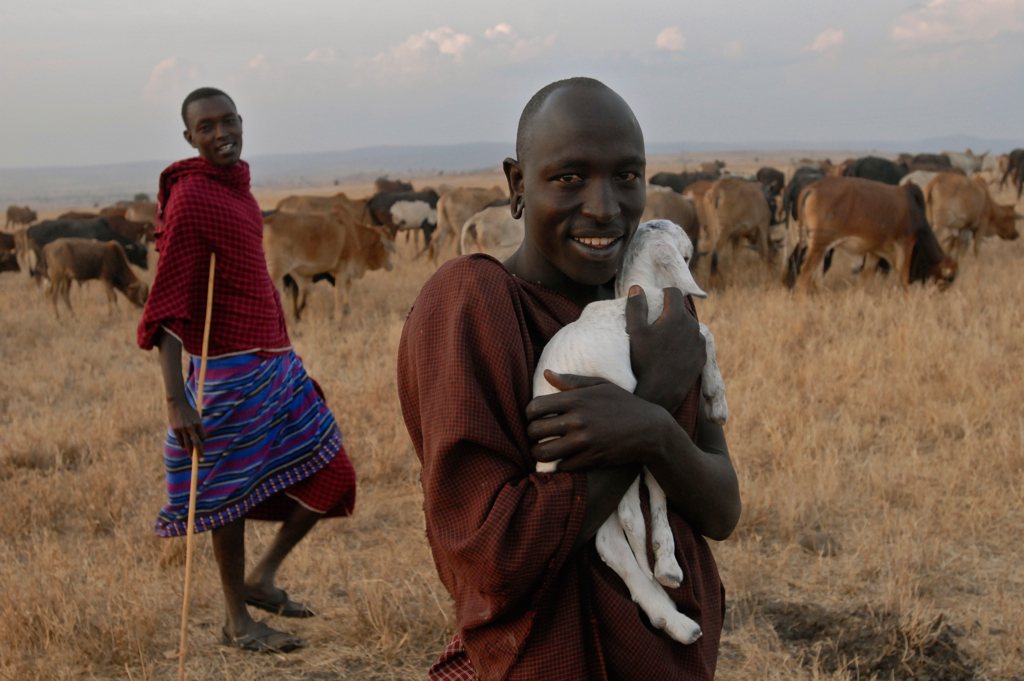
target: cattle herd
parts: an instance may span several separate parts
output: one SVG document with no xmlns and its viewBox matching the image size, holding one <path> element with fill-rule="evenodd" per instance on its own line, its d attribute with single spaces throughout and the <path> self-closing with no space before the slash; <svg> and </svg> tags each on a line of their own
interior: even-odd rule
<svg viewBox="0 0 1024 681">
<path fill-rule="evenodd" d="M 681 226 L 696 247 L 691 268 L 709 256 L 709 285 L 720 285 L 720 272 L 739 247 L 755 251 L 767 270 L 805 295 L 830 265 L 837 247 L 863 258 L 859 269 L 863 279 L 894 270 L 904 288 L 917 281 L 935 280 L 941 289 L 955 281 L 960 257 L 985 237 L 1018 238 L 1016 205 L 999 205 L 989 190 L 1011 183 L 1019 200 L 1024 191 L 1024 148 L 1001 156 L 971 153 L 903 154 L 895 161 L 873 156 L 840 162 L 802 160 L 788 173 L 766 166 L 752 176 L 734 174 L 718 161 L 679 173 L 661 172 L 650 177 L 643 220 L 667 219 Z M 415 188 L 407 182 L 378 178 L 373 196 L 353 199 L 341 192 L 333 196 L 288 196 L 264 214 L 264 243 L 269 273 L 281 292 L 289 296 L 295 320 L 301 317 L 311 285 L 325 279 L 335 286 L 335 318 L 348 313 L 351 282 L 370 270 L 394 268 L 395 239 L 400 231 L 415 239 L 418 258 L 425 256 L 436 265 L 446 249 L 464 253 L 484 252 L 503 260 L 516 250 L 524 237 L 523 221 L 512 219 L 503 187 Z M 9 206 L 0 236 L 0 271 L 23 271 L 40 282 L 45 279 L 55 315 L 61 297 L 70 311 L 70 281 L 102 280 L 112 311 L 118 290 L 135 305 L 144 306 L 149 291 L 130 266 L 146 269 L 157 220 L 155 203 L 138 197 L 94 212 L 69 212 L 44 222 L 27 206 Z"/>
</svg>

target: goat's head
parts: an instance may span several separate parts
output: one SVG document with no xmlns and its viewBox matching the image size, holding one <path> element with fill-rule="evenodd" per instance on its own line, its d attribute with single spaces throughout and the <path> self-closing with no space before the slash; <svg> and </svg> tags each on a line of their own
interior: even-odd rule
<svg viewBox="0 0 1024 681">
<path fill-rule="evenodd" d="M 629 243 L 616 284 L 616 297 L 624 297 L 632 285 L 638 285 L 649 290 L 676 287 L 685 294 L 704 299 L 708 295 L 695 282 L 689 268 L 689 264 L 693 256 L 693 244 L 681 227 L 668 220 L 651 220 L 640 225 Z"/>
</svg>

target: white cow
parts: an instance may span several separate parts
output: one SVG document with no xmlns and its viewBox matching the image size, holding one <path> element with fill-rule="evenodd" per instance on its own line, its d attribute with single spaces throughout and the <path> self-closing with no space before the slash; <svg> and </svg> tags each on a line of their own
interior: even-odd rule
<svg viewBox="0 0 1024 681">
<path fill-rule="evenodd" d="M 637 381 L 631 369 L 629 339 L 626 330 L 626 295 L 631 286 L 640 285 L 648 296 L 650 322 L 659 317 L 664 307 L 663 288 L 678 287 L 683 293 L 703 298 L 708 295 L 697 286 L 690 273 L 688 264 L 693 252 L 692 243 L 680 227 L 667 220 L 654 220 L 640 225 L 628 246 L 616 284 L 616 298 L 587 304 L 578 320 L 562 328 L 546 345 L 536 368 L 533 390 L 535 397 L 558 392 L 544 377 L 544 371 L 602 377 L 631 392 L 636 388 Z M 674 541 L 667 517 L 667 501 L 663 490 L 646 467 L 643 474 L 650 496 L 651 536 L 655 557 L 653 574 L 646 556 L 646 531 L 640 505 L 638 477 L 624 495 L 616 512 L 611 514 L 598 531 L 595 543 L 600 556 L 625 582 L 632 596 L 654 625 L 684 644 L 694 643 L 702 632 L 698 624 L 678 611 L 663 586 L 678 587 L 684 577 L 675 557 Z M 699 328 L 706 341 L 707 359 L 702 375 L 702 391 L 709 420 L 720 424 L 725 422 L 728 412 L 723 381 L 715 357 L 714 338 L 702 323 Z M 557 470 L 557 462 L 539 462 L 536 469 L 542 473 Z"/>
<path fill-rule="evenodd" d="M 981 170 L 985 159 L 989 152 L 987 151 L 980 155 L 975 155 L 969 147 L 965 152 L 961 152 L 943 151 L 942 153 L 948 157 L 951 165 L 964 171 L 968 176 Z"/>
<path fill-rule="evenodd" d="M 911 183 L 915 184 L 923 190 L 931 180 L 934 177 L 939 174 L 938 172 L 921 170 L 916 170 L 909 173 L 900 180 L 899 185 L 902 186 Z"/>
<path fill-rule="evenodd" d="M 494 206 L 486 208 L 468 218 L 463 226 L 460 241 L 461 253 L 466 254 L 479 252 L 488 254 L 501 261 L 505 260 L 518 249 L 525 236 L 523 221 L 512 217 L 508 206 Z"/>
</svg>

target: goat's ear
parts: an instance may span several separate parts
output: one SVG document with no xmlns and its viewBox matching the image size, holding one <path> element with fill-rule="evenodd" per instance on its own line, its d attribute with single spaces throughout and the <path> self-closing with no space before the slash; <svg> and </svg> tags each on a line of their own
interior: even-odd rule
<svg viewBox="0 0 1024 681">
<path fill-rule="evenodd" d="M 696 284 L 688 265 L 679 249 L 675 245 L 664 242 L 659 242 L 652 248 L 652 261 L 656 268 L 660 269 L 671 278 L 675 286 L 681 290 L 685 295 L 691 295 L 698 298 L 706 298 L 707 294 Z"/>
</svg>

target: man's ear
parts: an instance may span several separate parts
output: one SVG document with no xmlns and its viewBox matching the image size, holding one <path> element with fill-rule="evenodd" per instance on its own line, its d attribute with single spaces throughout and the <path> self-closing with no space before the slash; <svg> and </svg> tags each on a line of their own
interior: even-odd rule
<svg viewBox="0 0 1024 681">
<path fill-rule="evenodd" d="M 521 219 L 523 214 L 524 204 L 523 196 L 524 192 L 524 175 L 520 163 L 515 159 L 509 157 L 504 160 L 503 165 L 503 169 L 507 179 L 510 197 L 510 207 L 511 213 L 514 219 Z"/>
<path fill-rule="evenodd" d="M 190 146 L 197 148 L 193 141 L 191 132 L 190 128 L 183 131 L 183 136 Z"/>
</svg>

